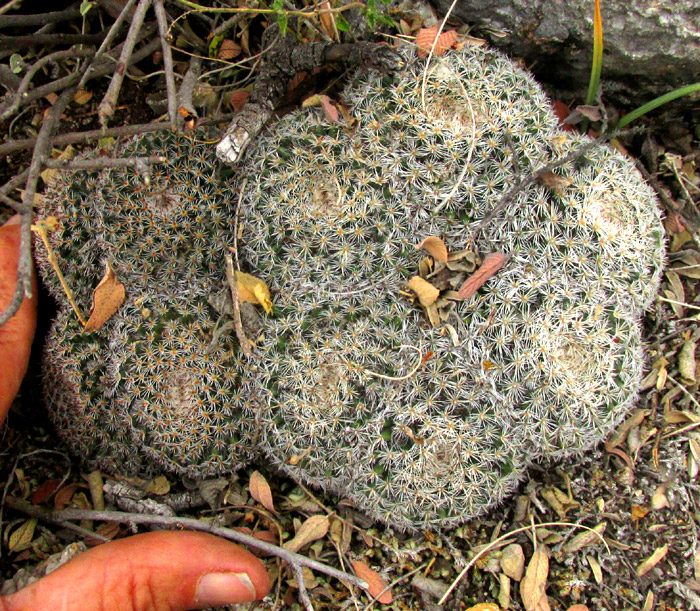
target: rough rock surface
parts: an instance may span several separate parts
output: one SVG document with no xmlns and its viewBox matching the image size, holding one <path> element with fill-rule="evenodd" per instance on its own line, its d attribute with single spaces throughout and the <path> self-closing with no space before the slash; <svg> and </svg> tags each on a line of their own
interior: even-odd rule
<svg viewBox="0 0 700 611">
<path fill-rule="evenodd" d="M 696 82 L 700 73 L 700 4 L 695 0 L 681 0 L 671 3 L 608 0 L 601 5 L 605 51 L 602 76 L 606 99 L 625 105 L 639 105 L 674 88 Z M 593 39 L 593 1 L 587 0 L 458 0 L 450 16 L 450 22 L 472 24 L 496 46 L 513 55 L 522 57 L 540 80 L 583 96 L 589 80 Z M 451 0 L 429 0 L 442 16 L 451 6 Z"/>
</svg>

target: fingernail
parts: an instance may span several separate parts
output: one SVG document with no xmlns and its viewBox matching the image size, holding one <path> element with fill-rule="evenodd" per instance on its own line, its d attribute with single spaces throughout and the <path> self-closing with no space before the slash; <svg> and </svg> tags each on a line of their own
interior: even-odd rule
<svg viewBox="0 0 700 611">
<path fill-rule="evenodd" d="M 203 608 L 220 606 L 235 603 L 251 602 L 257 599 L 255 588 L 247 573 L 210 573 L 201 577 L 197 585 L 196 594 L 196 603 Z"/>
</svg>

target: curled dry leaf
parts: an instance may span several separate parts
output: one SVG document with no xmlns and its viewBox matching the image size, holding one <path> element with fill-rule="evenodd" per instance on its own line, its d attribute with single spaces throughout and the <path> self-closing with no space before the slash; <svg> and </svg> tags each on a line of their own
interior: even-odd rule
<svg viewBox="0 0 700 611">
<path fill-rule="evenodd" d="M 425 249 L 434 259 L 443 263 L 447 263 L 448 259 L 448 251 L 446 246 L 441 238 L 434 236 L 428 236 L 421 243 L 416 246 L 416 249 Z"/>
<path fill-rule="evenodd" d="M 460 299 L 465 300 L 470 298 L 475 295 L 479 288 L 492 276 L 503 267 L 506 261 L 506 256 L 500 252 L 496 252 L 488 254 L 479 268 L 467 279 L 459 290 L 458 295 Z"/>
<path fill-rule="evenodd" d="M 270 487 L 263 475 L 259 471 L 255 471 L 250 477 L 249 484 L 249 492 L 254 499 L 269 511 L 275 512 L 275 510 Z"/>
<path fill-rule="evenodd" d="M 669 549 L 668 544 L 656 549 L 651 556 L 644 560 L 637 568 L 637 575 L 641 577 L 646 574 L 651 570 L 665 557 Z"/>
<path fill-rule="evenodd" d="M 433 47 L 433 55 L 437 56 L 441 55 L 455 44 L 457 38 L 457 34 L 456 30 L 444 31 L 437 37 L 439 27 L 436 25 L 428 28 L 422 28 L 418 33 L 416 37 L 416 45 L 418 49 L 418 57 L 422 58 L 427 57 Z"/>
<path fill-rule="evenodd" d="M 293 552 L 297 552 L 308 544 L 316 540 L 323 538 L 328 532 L 330 523 L 328 517 L 324 515 L 314 515 L 305 520 L 293 538 L 282 546 L 288 550 Z"/>
<path fill-rule="evenodd" d="M 545 593 L 549 568 L 549 559 L 545 546 L 540 546 L 534 553 L 528 565 L 525 575 L 520 584 L 520 593 L 522 601 L 526 611 L 535 611 L 542 606 L 542 599 L 547 597 Z"/>
<path fill-rule="evenodd" d="M 262 305 L 268 315 L 272 312 L 272 305 L 270 291 L 268 287 L 263 281 L 252 275 L 238 271 L 234 273 L 237 280 L 237 286 L 239 301 L 243 301 L 255 304 Z"/>
<path fill-rule="evenodd" d="M 74 102 L 80 105 L 83 105 L 89 102 L 93 98 L 93 93 L 89 91 L 84 89 L 80 89 L 74 94 L 73 99 Z"/>
<path fill-rule="evenodd" d="M 352 566 L 357 576 L 367 582 L 369 586 L 368 591 L 371 596 L 377 598 L 377 601 L 382 604 L 390 604 L 394 601 L 390 590 L 386 590 L 387 586 L 385 582 L 377 572 L 371 569 L 363 561 L 351 561 Z"/>
<path fill-rule="evenodd" d="M 590 530 L 584 530 L 575 536 L 563 547 L 564 551 L 568 553 L 575 552 L 589 545 L 602 543 L 604 541 L 602 535 L 606 528 L 607 524 L 606 522 L 601 522 L 592 529 Z"/>
<path fill-rule="evenodd" d="M 40 175 L 43 181 L 46 185 L 50 185 L 55 181 L 56 177 L 61 170 L 49 168 L 42 171 Z M 54 151 L 54 159 L 62 161 L 63 160 L 71 160 L 75 155 L 75 150 L 72 145 L 68 145 L 61 153 L 56 156 Z"/>
<path fill-rule="evenodd" d="M 433 304 L 437 299 L 439 295 L 439 290 L 429 282 L 418 276 L 414 276 L 408 283 L 409 288 L 416 293 L 421 304 L 426 308 Z"/>
<path fill-rule="evenodd" d="M 102 327 L 105 322 L 114 314 L 124 301 L 125 295 L 125 288 L 123 284 L 119 282 L 113 270 L 107 261 L 105 274 L 93 293 L 93 301 L 90 316 L 84 327 L 83 331 L 87 333 L 95 331 Z"/>
</svg>

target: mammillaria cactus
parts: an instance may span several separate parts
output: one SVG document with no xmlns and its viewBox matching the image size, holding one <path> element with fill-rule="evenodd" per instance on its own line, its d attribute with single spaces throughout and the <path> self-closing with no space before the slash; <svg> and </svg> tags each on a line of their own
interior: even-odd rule
<svg viewBox="0 0 700 611">
<path fill-rule="evenodd" d="M 353 121 L 332 123 L 310 108 L 283 118 L 249 150 L 232 187 L 217 187 L 212 159 L 183 138 L 144 137 L 131 142 L 132 154 L 165 154 L 169 165 L 159 169 L 146 193 L 132 169 L 68 177 L 47 195 L 47 213 L 58 216 L 62 229 L 52 235 L 53 245 L 84 309 L 108 261 L 127 288 L 127 303 L 97 333 L 85 334 L 67 311 L 60 315 L 47 349 L 47 388 L 59 426 L 76 449 L 104 467 L 116 458 L 130 470 L 167 469 L 199 478 L 236 468 L 258 450 L 291 476 L 349 498 L 370 515 L 401 528 L 452 526 L 479 514 L 511 493 L 533 461 L 570 456 L 601 442 L 635 400 L 643 363 L 639 318 L 656 293 L 663 260 L 663 233 L 654 195 L 629 162 L 608 147 L 595 145 L 538 181 L 522 180 L 538 168 L 578 150 L 586 139 L 562 132 L 538 84 L 506 58 L 490 50 L 469 47 L 432 60 L 428 68 L 405 49 L 405 69 L 391 76 L 360 71 L 342 94 Z M 273 289 L 274 312 L 261 318 L 253 358 L 241 355 L 234 335 L 211 345 L 217 315 L 209 299 L 224 287 L 224 253 L 231 244 L 238 190 L 241 196 L 241 265 Z M 449 301 L 473 268 L 458 257 L 428 267 L 416 245 L 428 236 L 440 237 L 450 252 L 503 253 L 507 262 L 473 297 Z M 437 320 L 428 318 L 405 287 L 418 272 L 442 291 Z"/>
</svg>

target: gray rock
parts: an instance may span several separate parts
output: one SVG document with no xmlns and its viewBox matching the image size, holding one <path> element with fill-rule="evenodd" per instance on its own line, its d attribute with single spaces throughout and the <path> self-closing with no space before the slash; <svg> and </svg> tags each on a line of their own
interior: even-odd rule
<svg viewBox="0 0 700 611">
<path fill-rule="evenodd" d="M 601 6 L 604 32 L 603 88 L 606 100 L 627 106 L 636 106 L 678 87 L 696 82 L 700 73 L 700 3 L 696 0 L 677 0 L 672 3 L 648 2 L 630 2 L 626 0 L 606 0 Z M 540 80 L 575 94 L 580 98 L 585 96 L 590 74 L 593 42 L 593 1 L 587 0 L 458 0 L 448 21 L 475 25 L 477 34 L 484 35 L 494 45 L 514 56 L 522 57 Z M 451 0 L 429 0 L 443 16 L 451 5 Z"/>
</svg>

